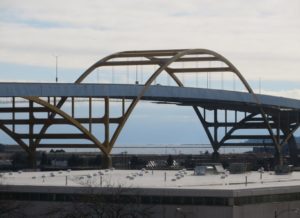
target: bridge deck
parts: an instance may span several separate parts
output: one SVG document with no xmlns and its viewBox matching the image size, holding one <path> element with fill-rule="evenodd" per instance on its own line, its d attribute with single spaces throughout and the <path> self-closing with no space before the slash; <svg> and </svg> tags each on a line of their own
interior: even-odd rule
<svg viewBox="0 0 300 218">
<path fill-rule="evenodd" d="M 49 97 L 47 96 L 56 97 L 92 97 L 96 98 L 109 96 L 111 98 L 121 98 L 132 99 L 136 97 L 144 87 L 143 85 L 111 84 L 83 84 L 61 83 L 0 83 L 0 97 L 21 97 L 30 96 Z M 188 88 L 154 85 L 149 87 L 142 99 L 146 100 L 159 101 L 174 102 L 182 104 L 189 104 L 205 102 L 206 103 L 225 103 L 250 106 L 257 104 L 254 98 L 250 93 L 232 91 L 198 88 Z M 284 108 L 296 110 L 300 110 L 300 100 L 264 95 L 257 95 L 260 101 L 265 108 Z"/>
</svg>

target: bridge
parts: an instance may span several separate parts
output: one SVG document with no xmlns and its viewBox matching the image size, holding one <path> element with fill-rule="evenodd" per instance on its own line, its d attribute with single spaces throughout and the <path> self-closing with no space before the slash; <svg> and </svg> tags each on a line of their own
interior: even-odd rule
<svg viewBox="0 0 300 218">
<path fill-rule="evenodd" d="M 73 83 L 0 83 L 0 98 L 4 99 L 0 112 L 0 129 L 10 137 L 28 153 L 33 167 L 36 163 L 36 148 L 99 148 L 105 159 L 105 167 L 109 167 L 111 163 L 110 154 L 117 139 L 137 104 L 141 101 L 148 101 L 192 107 L 210 142 L 214 151 L 213 157 L 218 158 L 218 150 L 224 146 L 274 146 L 278 164 L 283 164 L 283 145 L 288 144 L 290 155 L 293 163 L 297 165 L 298 151 L 294 137 L 294 134 L 300 125 L 300 100 L 256 94 L 236 67 L 223 56 L 213 51 L 204 49 L 183 49 L 175 50 L 128 51 L 112 54 L 100 60 L 90 67 Z M 152 73 L 140 72 L 149 75 L 144 83 L 126 84 L 107 84 L 85 83 L 86 78 L 96 72 L 96 69 L 110 67 L 117 72 L 117 67 L 128 67 L 128 66 L 137 68 L 143 66 L 153 66 Z M 231 73 L 239 79 L 245 88 L 244 92 L 232 90 L 192 87 L 185 87 L 185 82 L 178 76 L 185 74 L 204 74 L 220 73 Z M 178 87 L 158 84 L 154 81 L 163 73 L 169 76 Z M 76 117 L 76 107 L 77 103 L 86 104 L 89 114 L 85 117 Z M 121 111 L 120 116 L 112 117 L 110 110 L 110 105 L 113 100 L 120 104 Z M 94 117 L 95 100 L 103 100 L 103 116 Z M 68 125 L 76 128 L 76 131 L 62 133 L 61 129 L 57 132 L 51 127 L 57 125 Z M 103 125 L 103 135 L 93 131 L 95 125 Z M 65 143 L 65 139 L 70 139 L 73 143 Z M 120 74 L 125 73 L 125 70 L 119 70 Z M 72 141 L 77 139 L 78 143 Z M 52 144 L 47 142 L 52 140 Z"/>
</svg>

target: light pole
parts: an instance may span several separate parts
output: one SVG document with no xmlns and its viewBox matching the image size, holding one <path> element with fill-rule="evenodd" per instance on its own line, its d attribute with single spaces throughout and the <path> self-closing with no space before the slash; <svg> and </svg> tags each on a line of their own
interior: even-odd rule
<svg viewBox="0 0 300 218">
<path fill-rule="evenodd" d="M 54 55 L 56 62 L 56 75 L 55 80 L 57 84 L 58 82 L 58 55 Z"/>
<path fill-rule="evenodd" d="M 58 56 L 56 56 L 56 84 L 58 81 Z"/>
<path fill-rule="evenodd" d="M 288 212 L 292 212 L 298 214 L 300 212 L 299 208 L 295 208 L 291 209 L 285 209 L 281 211 L 278 212 L 276 209 L 274 213 L 274 218 L 278 218 L 283 214 Z"/>
</svg>

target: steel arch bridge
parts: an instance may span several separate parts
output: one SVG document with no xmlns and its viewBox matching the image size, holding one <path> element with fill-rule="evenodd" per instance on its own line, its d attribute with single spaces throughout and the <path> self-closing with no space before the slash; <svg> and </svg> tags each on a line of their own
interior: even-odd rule
<svg viewBox="0 0 300 218">
<path fill-rule="evenodd" d="M 216 156 L 221 146 L 274 146 L 278 163 L 283 164 L 282 149 L 284 144 L 288 144 L 293 163 L 297 163 L 298 151 L 294 137 L 294 134 L 300 125 L 300 101 L 296 100 L 255 94 L 253 90 L 239 71 L 231 62 L 221 55 L 213 51 L 205 49 L 181 49 L 175 50 L 124 51 L 110 55 L 100 60 L 87 69 L 73 84 L 13 83 L 0 83 L 0 97 L 10 98 L 9 107 L 0 107 L 0 114 L 11 114 L 5 118 L 0 120 L 0 129 L 8 135 L 27 152 L 34 167 L 36 148 L 74 147 L 95 147 L 100 149 L 106 159 L 106 168 L 111 165 L 110 154 L 117 139 L 137 104 L 142 100 L 147 100 L 192 107 L 204 129 Z M 94 73 L 96 69 L 106 67 L 134 66 L 138 67 L 147 65 L 156 67 L 144 84 L 127 85 L 113 84 L 88 84 L 84 83 L 87 77 Z M 244 86 L 247 92 L 242 92 L 197 88 L 186 88 L 179 74 L 194 74 L 205 73 L 210 74 L 216 72 L 225 72 L 234 74 Z M 88 116 L 83 118 L 75 118 L 75 110 L 76 98 L 85 98 L 89 109 Z M 154 86 L 154 82 L 162 73 L 166 73 L 175 82 L 178 87 Z M 104 115 L 98 118 L 93 117 L 92 107 L 93 99 L 104 98 Z M 60 124 L 74 126 L 78 133 L 49 133 L 49 127 Z M 111 117 L 110 110 L 110 99 L 120 99 L 122 112 L 120 117 Z M 90 143 L 52 144 L 40 143 L 48 139 L 73 139 L 86 140 Z M 94 124 L 100 124 L 104 126 L 104 137 L 101 138 L 91 130 Z M 248 131 L 257 129 L 265 131 L 261 134 L 237 134 L 240 130 Z M 70 114 L 62 108 L 67 103 L 71 104 Z M 20 125 L 27 127 L 28 132 L 24 133 L 18 131 Z M 27 102 L 25 107 L 17 101 L 20 97 Z M 218 67 L 203 64 L 203 63 L 219 62 Z M 27 114 L 28 119 L 20 118 L 19 113 Z M 196 63 L 191 67 L 184 67 L 184 63 Z M 113 124 L 117 126 L 112 133 L 109 125 Z M 221 113 L 223 121 L 219 121 Z M 244 140 L 255 140 L 254 142 Z"/>
</svg>

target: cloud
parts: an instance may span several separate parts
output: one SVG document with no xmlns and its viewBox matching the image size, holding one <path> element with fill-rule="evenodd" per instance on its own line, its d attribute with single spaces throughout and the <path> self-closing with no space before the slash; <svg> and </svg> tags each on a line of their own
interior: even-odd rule
<svg viewBox="0 0 300 218">
<path fill-rule="evenodd" d="M 249 2 L 234 0 L 223 2 L 218 2 L 206 0 L 198 1 L 194 0 L 184 1 L 158 1 L 135 0 L 125 1 L 118 0 L 106 1 L 45 1 L 29 0 L 25 2 L 3 0 L 0 4 L 1 17 L 0 28 L 0 58 L 2 62 L 35 66 L 53 67 L 53 54 L 59 55 L 60 68 L 79 69 L 86 68 L 104 56 L 117 51 L 126 50 L 155 49 L 184 48 L 206 48 L 214 50 L 222 54 L 234 63 L 248 80 L 257 78 L 278 80 L 285 79 L 300 81 L 300 75 L 297 71 L 300 67 L 300 23 L 299 2 L 295 0 L 289 1 L 289 3 L 277 0 L 257 0 Z"/>
<path fill-rule="evenodd" d="M 115 0 L 107 1 L 91 0 L 87 1 L 79 0 L 52 1 L 29 0 L 24 1 L 12 0 L 0 0 L 0 73 L 2 81 L 33 81 L 54 82 L 55 55 L 59 56 L 60 81 L 73 82 L 80 73 L 102 57 L 118 51 L 128 50 L 187 48 L 205 48 L 217 51 L 229 59 L 249 81 L 254 81 L 253 87 L 257 87 L 257 81 L 259 77 L 263 82 L 263 87 L 267 87 L 267 83 L 272 84 L 272 88 L 263 88 L 260 93 L 300 99 L 300 90 L 297 86 L 300 81 L 300 15 L 299 11 L 300 2 L 296 0 L 283 1 L 279 0 L 254 0 L 250 1 L 234 0 L 221 1 L 205 0 L 175 0 L 171 1 L 153 0 Z M 120 142 L 144 142 L 144 134 L 149 142 L 155 141 L 176 143 L 188 143 L 208 141 L 201 126 L 197 121 L 194 114 L 187 109 L 176 108 L 153 104 L 144 104 L 137 107 L 133 117 L 129 121 L 125 130 L 121 135 Z M 232 75 L 228 75 L 224 78 L 226 87 L 233 88 Z M 103 75 L 101 70 L 100 81 L 109 82 L 112 77 L 110 73 Z M 185 81 L 195 85 L 195 75 L 185 75 Z M 15 65 L 19 73 L 6 73 L 7 66 Z M 220 74 L 211 76 L 219 86 L 214 88 L 220 88 Z M 148 124 L 142 134 L 136 139 L 136 134 L 144 124 Z M 201 87 L 207 86 L 206 75 L 201 75 Z M 293 81 L 293 87 L 287 84 L 277 85 L 283 81 Z M 118 81 L 124 82 L 127 78 L 119 73 Z M 132 84 L 135 80 L 135 75 L 131 74 L 129 79 Z M 99 80 L 94 76 L 89 81 L 94 82 Z M 174 137 L 174 132 L 182 132 Z M 164 77 L 161 82 L 167 82 Z M 160 128 L 156 125 L 160 122 Z M 158 133 L 163 136 L 157 137 Z M 274 83 L 269 81 L 278 81 Z"/>
</svg>

